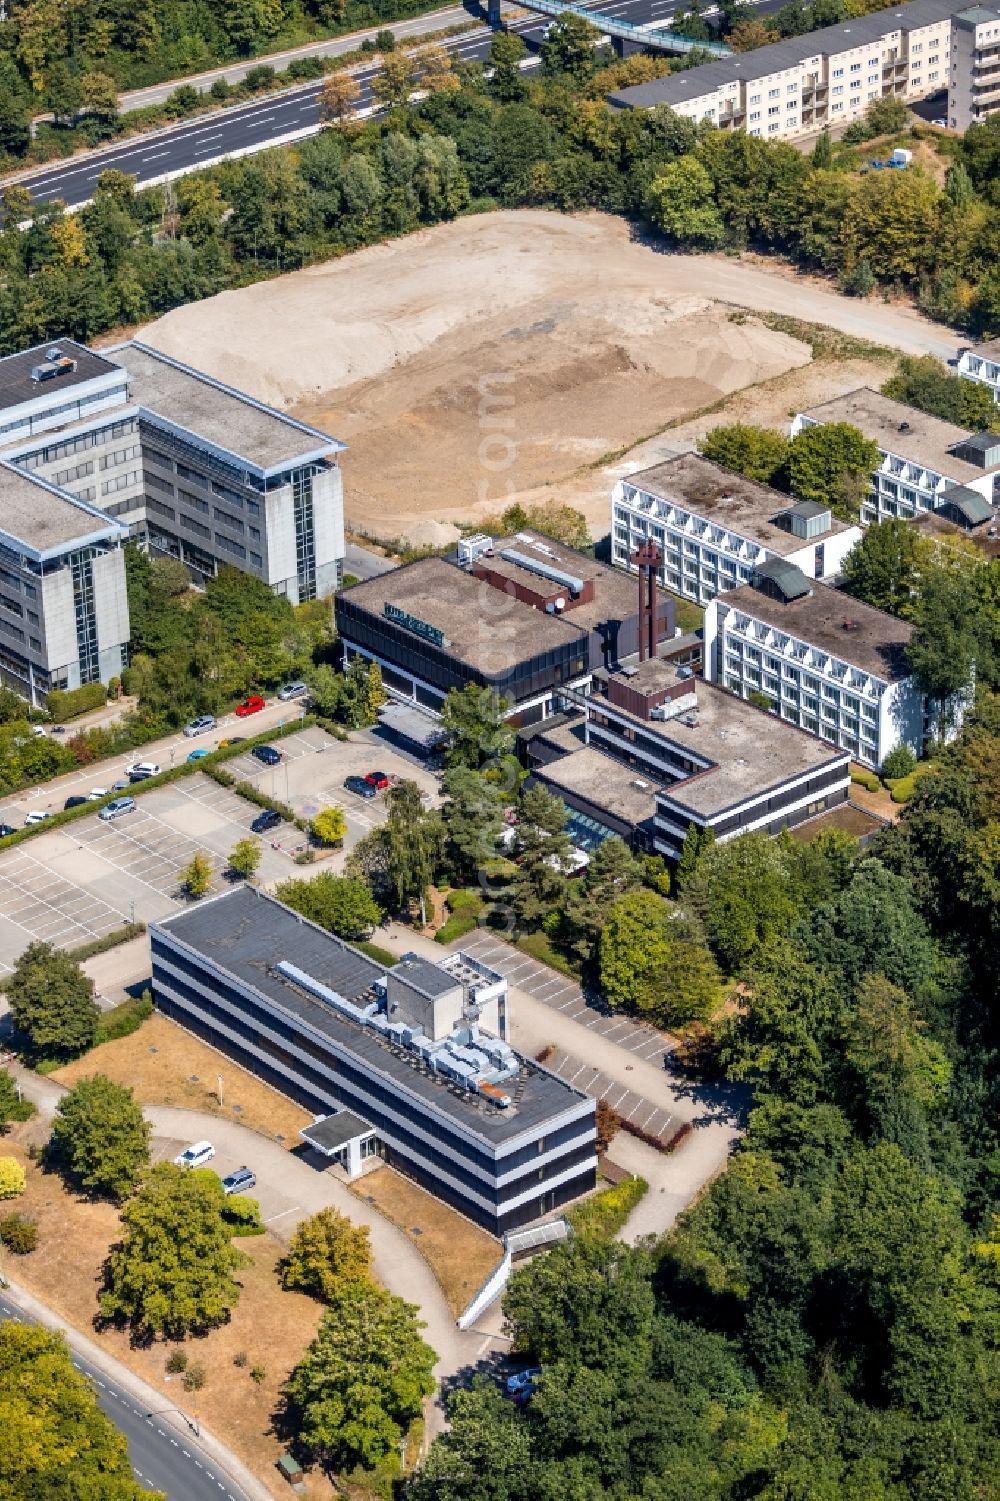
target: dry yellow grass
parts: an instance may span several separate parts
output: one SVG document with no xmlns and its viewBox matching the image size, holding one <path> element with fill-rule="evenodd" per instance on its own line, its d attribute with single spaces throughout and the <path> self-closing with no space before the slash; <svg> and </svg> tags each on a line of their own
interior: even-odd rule
<svg viewBox="0 0 1000 1501">
<path fill-rule="evenodd" d="M 289 1147 L 299 1144 L 298 1130 L 312 1122 L 312 1116 L 227 1058 L 162 1015 L 153 1014 L 133 1036 L 103 1044 L 51 1076 L 68 1087 L 81 1078 L 101 1072 L 120 1084 L 131 1086 L 139 1103 L 189 1108 L 233 1119 L 270 1137 L 282 1136 Z M 224 1108 L 220 1109 L 215 1091 L 218 1073 L 225 1075 Z"/>
<path fill-rule="evenodd" d="M 127 1333 L 116 1329 L 96 1333 L 93 1326 L 106 1256 L 120 1234 L 120 1217 L 112 1204 L 88 1202 L 67 1191 L 59 1177 L 31 1164 L 21 1140 L 21 1126 L 3 1143 L 3 1151 L 17 1156 L 27 1168 L 26 1194 L 8 1206 L 38 1221 L 39 1248 L 29 1256 L 9 1257 L 9 1275 L 163 1394 L 165 1403 L 193 1413 L 258 1475 L 276 1497 L 287 1498 L 288 1488 L 273 1469 L 283 1445 L 269 1430 L 283 1385 L 317 1330 L 321 1306 L 309 1297 L 280 1289 L 275 1268 L 284 1248 L 269 1234 L 238 1242 L 253 1261 L 237 1275 L 244 1292 L 230 1322 L 206 1336 L 183 1342 L 191 1362 L 204 1366 L 207 1382 L 197 1394 L 184 1392 L 181 1377 L 166 1375 L 166 1357 L 174 1346 L 157 1340 L 149 1349 L 132 1348 Z M 327 1501 L 336 1494 L 321 1475 L 312 1474 L 307 1494 L 314 1501 Z M 267 1372 L 259 1385 L 251 1378 L 250 1368 L 260 1365 Z M 246 1352 L 247 1364 L 239 1369 L 233 1362 L 239 1352 Z"/>
<path fill-rule="evenodd" d="M 375 1206 L 383 1215 L 401 1229 L 424 1256 L 442 1289 L 452 1313 L 457 1318 L 499 1261 L 502 1251 L 499 1241 L 405 1177 L 388 1167 L 383 1167 L 352 1184 L 352 1191 Z"/>
</svg>

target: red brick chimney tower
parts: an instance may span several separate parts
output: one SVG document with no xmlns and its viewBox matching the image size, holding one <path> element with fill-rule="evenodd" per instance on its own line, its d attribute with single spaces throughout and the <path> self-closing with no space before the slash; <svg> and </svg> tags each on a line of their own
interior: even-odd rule
<svg viewBox="0 0 1000 1501">
<path fill-rule="evenodd" d="M 647 539 L 632 556 L 630 562 L 639 569 L 639 614 L 640 618 L 639 649 L 640 662 L 656 657 L 657 633 L 657 613 L 656 584 L 661 561 L 660 549 L 654 541 Z"/>
</svg>

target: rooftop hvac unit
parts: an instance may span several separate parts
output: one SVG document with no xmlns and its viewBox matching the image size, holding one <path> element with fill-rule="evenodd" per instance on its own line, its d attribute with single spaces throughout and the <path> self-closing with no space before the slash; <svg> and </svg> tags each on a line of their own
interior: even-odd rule
<svg viewBox="0 0 1000 1501">
<path fill-rule="evenodd" d="M 692 713 L 688 713 L 683 716 L 683 723 L 689 727 L 697 727 L 699 722 L 696 714 Z"/>
<path fill-rule="evenodd" d="M 502 551 L 501 556 L 504 560 L 512 563 L 528 571 L 564 586 L 574 595 L 581 593 L 584 587 L 584 580 L 556 567 L 547 561 L 528 556 L 524 553 L 515 549 L 507 548 Z"/>
<path fill-rule="evenodd" d="M 682 680 L 686 680 L 694 676 L 694 669 L 689 666 L 681 666 L 678 670 L 678 678 Z"/>
<path fill-rule="evenodd" d="M 459 563 L 464 566 L 468 566 L 484 555 L 493 554 L 493 538 L 485 534 L 476 534 L 460 540 L 457 546 L 457 555 Z"/>
<path fill-rule="evenodd" d="M 898 431 L 901 433 L 909 433 L 911 430 L 911 424 L 907 421 L 901 421 L 898 425 Z"/>
</svg>

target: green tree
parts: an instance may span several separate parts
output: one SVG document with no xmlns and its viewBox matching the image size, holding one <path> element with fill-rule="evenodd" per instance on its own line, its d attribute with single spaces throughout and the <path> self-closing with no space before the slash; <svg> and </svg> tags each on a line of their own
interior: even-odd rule
<svg viewBox="0 0 1000 1501">
<path fill-rule="evenodd" d="M 142 1171 L 148 1164 L 151 1129 L 134 1097 L 133 1089 L 117 1084 L 101 1073 L 81 1079 L 57 1104 L 50 1144 L 53 1157 L 81 1187 L 92 1193 L 122 1199 L 133 1191 Z"/>
<path fill-rule="evenodd" d="M 114 79 L 109 75 L 99 72 L 91 72 L 84 75 L 82 86 L 82 101 L 85 112 L 103 124 L 110 125 L 118 118 L 118 93 Z"/>
<path fill-rule="evenodd" d="M 11 1016 L 18 1031 L 27 1037 L 36 1052 L 68 1058 L 84 1053 L 95 1041 L 99 1010 L 94 995 L 93 982 L 67 953 L 43 942 L 33 942 L 24 950 L 4 984 Z"/>
<path fill-rule="evenodd" d="M 842 1031 L 846 1004 L 833 979 L 786 941 L 780 941 L 764 952 L 749 978 L 740 1013 L 726 1024 L 723 1034 L 722 1059 L 732 1079 L 753 1081 L 757 1100 L 780 1098 L 808 1108 L 832 1093 L 838 1039 Z"/>
<path fill-rule="evenodd" d="M 0 1135 L 4 1134 L 10 1123 L 28 1120 L 35 1112 L 35 1106 L 28 1100 L 19 1098 L 18 1091 L 15 1081 L 6 1069 L 0 1068 Z"/>
<path fill-rule="evenodd" d="M 693 875 L 703 852 L 714 844 L 715 838 L 713 831 L 709 828 L 700 828 L 692 822 L 688 827 L 683 840 L 680 854 L 674 876 L 674 884 L 677 892 L 682 894 Z"/>
<path fill-rule="evenodd" d="M 304 1220 L 296 1227 L 281 1267 L 282 1287 L 305 1292 L 325 1302 L 332 1302 L 345 1283 L 370 1279 L 371 1257 L 368 1226 L 356 1226 L 334 1207 L 328 1207 Z"/>
<path fill-rule="evenodd" d="M 812 153 L 812 164 L 815 168 L 828 169 L 832 164 L 832 141 L 828 129 L 824 128 L 817 140 Z"/>
<path fill-rule="evenodd" d="M 508 535 L 531 528 L 566 546 L 580 550 L 588 548 L 591 541 L 586 517 L 579 509 L 554 501 L 548 501 L 541 504 L 525 506 L 517 503 L 504 509 L 499 520 L 499 529 Z"/>
<path fill-rule="evenodd" d="M 846 203 L 842 231 L 848 270 L 854 264 L 866 262 L 876 278 L 886 281 L 912 280 L 919 276 L 933 258 L 936 235 L 938 231 L 940 192 L 932 178 L 913 168 L 903 171 L 871 173 L 858 184 Z"/>
<path fill-rule="evenodd" d="M 641 886 L 644 878 L 643 868 L 620 837 L 612 836 L 600 843 L 593 852 L 577 889 L 570 894 L 565 908 L 565 918 L 571 946 L 584 962 L 592 957 L 608 915 L 619 898 Z"/>
<path fill-rule="evenodd" d="M 236 842 L 228 858 L 228 867 L 234 874 L 243 879 L 248 880 L 252 878 L 258 869 L 263 852 L 260 840 L 253 836 L 247 836 Z"/>
<path fill-rule="evenodd" d="M 196 851 L 189 862 L 178 874 L 178 879 L 188 897 L 198 899 L 210 889 L 213 871 L 210 860 L 200 851 Z"/>
<path fill-rule="evenodd" d="M 594 48 L 599 36 L 597 28 L 583 17 L 570 13 L 559 16 L 550 24 L 540 48 L 542 66 L 547 75 L 565 75 L 579 83 L 586 79 L 594 69 Z"/>
<path fill-rule="evenodd" d="M 379 103 L 391 109 L 400 107 L 405 104 L 414 85 L 414 75 L 412 59 L 405 53 L 395 51 L 383 56 L 381 66 L 372 79 L 371 86 L 373 95 Z"/>
<path fill-rule="evenodd" d="M 384 827 L 390 879 L 397 907 L 401 910 L 416 902 L 420 905 L 421 926 L 426 926 L 426 901 L 428 890 L 440 867 L 443 851 L 444 827 L 440 812 L 425 807 L 417 784 L 405 779 L 390 789 L 388 796 L 388 816 Z"/>
<path fill-rule="evenodd" d="M 901 357 L 894 374 L 885 381 L 881 388 L 882 393 L 892 398 L 956 424 L 961 422 L 961 392 L 965 382 L 946 368 L 935 356 Z"/>
<path fill-rule="evenodd" d="M 502 1303 L 515 1350 L 529 1354 L 543 1364 L 564 1360 L 590 1368 L 641 1366 L 650 1349 L 654 1305 L 646 1254 L 617 1242 L 601 1242 L 586 1238 L 557 1247 L 512 1274 Z"/>
<path fill-rule="evenodd" d="M 681 1025 L 708 1015 L 719 999 L 719 974 L 715 963 L 695 925 L 649 890 L 636 890 L 619 897 L 611 907 L 599 941 L 600 983 L 610 1004 L 636 1011 L 662 1026 Z"/>
<path fill-rule="evenodd" d="M 712 179 L 703 165 L 695 157 L 683 157 L 661 166 L 650 183 L 646 198 L 646 211 L 653 224 L 666 236 L 682 245 L 705 249 L 716 248 L 725 238 L 725 228 L 715 202 Z"/>
<path fill-rule="evenodd" d="M 359 1465 L 370 1469 L 398 1453 L 399 1443 L 421 1410 L 423 1400 L 433 1389 L 435 1354 L 422 1338 L 416 1308 L 367 1280 L 354 1280 L 337 1286 L 317 1335 L 286 1385 L 289 1402 L 294 1412 L 298 1439 L 305 1451 L 335 1470 L 349 1470 Z"/>
<path fill-rule="evenodd" d="M 893 517 L 867 527 L 845 560 L 844 569 L 847 589 L 854 597 L 900 618 L 910 618 L 916 605 L 921 547 L 917 531 L 905 522 Z"/>
<path fill-rule="evenodd" d="M 698 444 L 701 453 L 710 460 L 754 480 L 781 488 L 787 486 L 787 467 L 790 441 L 783 434 L 768 428 L 737 423 L 713 427 Z"/>
<path fill-rule="evenodd" d="M 504 790 L 460 762 L 445 771 L 442 786 L 446 799 L 442 812 L 447 838 L 447 854 L 453 873 L 459 882 L 475 881 L 484 866 L 497 857 L 500 837 L 504 828 L 503 809 L 507 799 Z"/>
<path fill-rule="evenodd" d="M 125 1436 L 100 1409 L 92 1380 L 76 1371 L 63 1335 L 11 1321 L 0 1324 L 0 1390 L 3 1406 L 3 1433 L 0 1439 L 0 1494 L 8 1501 L 35 1496 L 58 1501 L 87 1497 L 95 1501 L 167 1501 L 163 1493 L 153 1493 L 133 1477 Z"/>
<path fill-rule="evenodd" d="M 107 1289 L 101 1296 L 101 1311 L 106 1318 L 126 1320 L 138 1332 L 175 1338 L 209 1328 L 225 1320 L 239 1301 L 240 1287 L 233 1275 L 249 1260 L 233 1246 L 225 1219 L 226 1200 L 220 1179 L 210 1171 L 186 1170 L 166 1162 L 151 1167 L 139 1192 L 127 1202 L 121 1214 L 125 1237 L 109 1256 Z"/>
<path fill-rule="evenodd" d="M 849 885 L 831 901 L 818 907 L 803 925 L 799 936 L 805 954 L 835 977 L 849 996 L 866 977 L 877 973 L 915 997 L 930 982 L 936 963 L 936 949 L 924 921 L 916 909 L 906 879 L 886 869 L 880 861 L 870 856 L 857 863 Z"/>
<path fill-rule="evenodd" d="M 328 846 L 336 846 L 341 844 L 347 832 L 347 821 L 343 809 L 338 806 L 332 806 L 322 810 L 313 817 L 310 823 L 310 832 L 319 843 Z"/>
<path fill-rule="evenodd" d="M 26 1184 L 26 1177 L 24 1169 L 15 1157 L 3 1156 L 0 1159 L 0 1200 L 12 1199 L 21 1195 L 24 1191 Z"/>
<path fill-rule="evenodd" d="M 56 122 L 71 122 L 81 109 L 83 104 L 83 90 L 79 76 L 72 71 L 63 59 L 52 64 L 46 83 L 45 101 Z"/>
<path fill-rule="evenodd" d="M 859 430 L 846 422 L 815 424 L 801 430 L 792 440 L 789 447 L 788 468 L 792 492 L 800 499 L 818 502 L 851 519 L 856 518 L 862 499 L 870 487 L 871 477 L 881 463 L 877 442 L 864 438 Z"/>
<path fill-rule="evenodd" d="M 343 676 L 325 662 L 309 668 L 305 677 L 313 707 L 319 715 L 332 719 L 339 717 L 342 702 Z"/>
<path fill-rule="evenodd" d="M 722 965 L 732 974 L 789 932 L 797 914 L 797 903 L 790 884 L 788 862 L 780 846 L 763 833 L 753 832 L 705 849 L 684 891 L 686 905 L 704 922 L 710 943 Z"/>
<path fill-rule="evenodd" d="M 322 872 L 312 879 L 304 880 L 291 879 L 281 883 L 274 889 L 276 898 L 343 940 L 355 941 L 367 938 L 381 920 L 384 912 L 375 900 L 369 887 L 363 880 L 337 876 L 330 872 Z"/>
<path fill-rule="evenodd" d="M 351 728 L 358 729 L 370 727 L 377 722 L 379 710 L 386 699 L 379 666 L 356 653 L 350 660 L 340 680 L 338 697 L 335 704 L 336 716 Z M 319 676 L 315 671 L 310 677 L 310 689 Z M 321 690 L 328 691 L 325 679 L 319 678 Z"/>
<path fill-rule="evenodd" d="M 920 597 L 913 611 L 914 631 L 906 650 L 906 659 L 919 687 L 933 702 L 939 738 L 944 739 L 954 721 L 962 695 L 969 691 L 978 670 L 987 677 L 992 668 L 984 618 L 976 594 L 975 583 L 968 574 L 947 568 L 927 570 L 921 580 Z"/>
<path fill-rule="evenodd" d="M 445 759 L 447 767 L 462 766 L 475 770 L 512 752 L 515 736 L 505 720 L 512 707 L 491 689 L 470 682 L 462 689 L 452 688 L 445 698 L 441 710 L 442 727 L 448 743 Z"/>
<path fill-rule="evenodd" d="M 524 97 L 527 92 L 527 84 L 519 65 L 527 56 L 527 49 L 523 40 L 517 33 L 501 29 L 493 33 L 490 46 L 490 64 L 492 71 L 490 90 L 494 97 L 505 103 L 516 101 Z"/>
<path fill-rule="evenodd" d="M 526 929 L 538 926 L 545 917 L 564 909 L 567 889 L 567 871 L 573 848 L 565 831 L 567 811 L 563 801 L 539 784 L 522 792 L 516 836 L 517 868 L 510 885 L 510 900 L 521 926 Z"/>
</svg>

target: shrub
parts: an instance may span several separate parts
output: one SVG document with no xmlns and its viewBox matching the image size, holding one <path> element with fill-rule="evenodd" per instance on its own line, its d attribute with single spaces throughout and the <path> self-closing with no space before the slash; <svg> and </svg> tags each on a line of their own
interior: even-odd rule
<svg viewBox="0 0 1000 1501">
<path fill-rule="evenodd" d="M 107 700 L 107 692 L 104 683 L 96 682 L 87 684 L 72 690 L 54 690 L 49 693 L 47 700 L 48 712 L 54 722 L 61 723 L 86 712 L 103 706 Z"/>
<path fill-rule="evenodd" d="M 249 69 L 245 76 L 244 82 L 247 89 L 254 93 L 271 87 L 275 81 L 277 75 L 275 70 L 272 66 L 265 64 L 259 64 Z"/>
<path fill-rule="evenodd" d="M 219 102 L 223 102 L 227 101 L 233 91 L 228 81 L 224 78 L 217 78 L 212 84 L 208 92 L 212 99 Z"/>
<path fill-rule="evenodd" d="M 606 1100 L 601 1099 L 597 1101 L 596 1116 L 597 1147 L 599 1152 L 605 1151 L 623 1125 L 623 1117 L 608 1104 Z"/>
<path fill-rule="evenodd" d="M 389 52 L 395 50 L 396 42 L 394 33 L 388 29 L 381 29 L 376 33 L 375 40 L 375 49 L 381 52 Z"/>
<path fill-rule="evenodd" d="M 189 1358 L 186 1352 L 183 1349 L 177 1348 L 172 1350 L 166 1361 L 166 1371 L 171 1374 L 179 1374 L 187 1370 Z"/>
<path fill-rule="evenodd" d="M 95 1047 L 102 1043 L 120 1039 L 134 1034 L 153 1013 L 153 1001 L 148 991 L 144 991 L 140 998 L 128 1000 L 102 1014 L 98 1021 L 95 1040 Z"/>
<path fill-rule="evenodd" d="M 223 1211 L 223 1219 L 231 1228 L 231 1233 L 235 1236 L 247 1236 L 265 1234 L 265 1228 L 261 1220 L 259 1203 L 256 1199 L 230 1197 L 226 1201 Z"/>
<path fill-rule="evenodd" d="M 567 1217 L 579 1235 L 594 1239 L 610 1241 L 618 1235 L 632 1211 L 648 1190 L 648 1183 L 642 1178 L 629 1178 L 621 1183 L 593 1195 L 569 1211 Z"/>
<path fill-rule="evenodd" d="M 909 776 L 916 766 L 916 758 L 909 746 L 905 744 L 899 744 L 886 756 L 881 769 L 881 775 L 886 780 L 894 780 Z"/>
<path fill-rule="evenodd" d="M 164 113 L 171 118 L 178 119 L 198 108 L 201 97 L 198 91 L 192 85 L 180 85 L 170 93 L 164 103 Z"/>
<path fill-rule="evenodd" d="M 179 873 L 178 878 L 186 894 L 193 899 L 199 898 L 207 892 L 211 884 L 212 876 L 212 866 L 207 857 L 200 851 L 196 851 L 191 860 Z"/>
<path fill-rule="evenodd" d="M 15 1213 L 0 1220 L 0 1243 L 11 1253 L 19 1255 L 29 1254 L 36 1249 L 38 1241 L 38 1227 L 35 1221 Z"/>
<path fill-rule="evenodd" d="M 26 1177 L 24 1170 L 16 1158 L 9 1157 L 0 1157 L 0 1200 L 16 1198 L 25 1191 Z"/>
<path fill-rule="evenodd" d="M 262 1384 L 266 1377 L 266 1367 L 258 1364 L 252 1367 L 250 1371 L 251 1379 L 258 1385 Z"/>
<path fill-rule="evenodd" d="M 191 1392 L 199 1391 L 204 1387 L 206 1380 L 206 1373 L 204 1365 L 200 1363 L 195 1363 L 188 1366 L 183 1375 L 183 1386 L 186 1391 Z"/>
<path fill-rule="evenodd" d="M 867 771 L 861 768 L 851 768 L 850 777 L 852 782 L 865 788 L 874 793 L 880 791 L 881 783 L 879 777 L 873 772 Z"/>
<path fill-rule="evenodd" d="M 325 846 L 337 846 L 342 842 L 347 832 L 346 818 L 342 809 L 335 806 L 321 810 L 311 821 L 310 830 L 314 838 Z"/>
<path fill-rule="evenodd" d="M 323 76 L 325 69 L 321 58 L 314 56 L 307 56 L 293 60 L 284 71 L 284 76 L 291 81 L 305 81 Z"/>
</svg>

